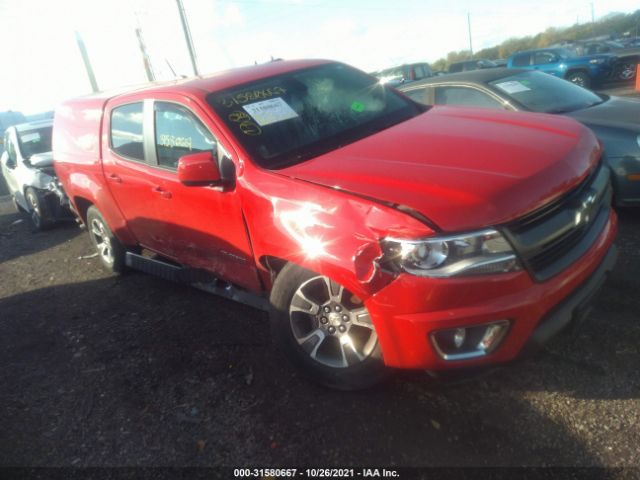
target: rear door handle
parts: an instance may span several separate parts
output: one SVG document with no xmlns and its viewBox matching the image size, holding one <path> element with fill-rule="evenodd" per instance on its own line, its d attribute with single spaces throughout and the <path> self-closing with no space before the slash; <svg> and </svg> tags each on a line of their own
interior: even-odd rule
<svg viewBox="0 0 640 480">
<path fill-rule="evenodd" d="M 159 186 L 152 188 L 153 192 L 160 194 L 161 197 L 164 198 L 168 199 L 172 198 L 172 196 L 171 192 L 165 190 L 161 187 Z"/>
<path fill-rule="evenodd" d="M 115 174 L 111 174 L 107 176 L 109 180 L 115 183 L 122 183 L 122 179 L 117 175 Z"/>
</svg>

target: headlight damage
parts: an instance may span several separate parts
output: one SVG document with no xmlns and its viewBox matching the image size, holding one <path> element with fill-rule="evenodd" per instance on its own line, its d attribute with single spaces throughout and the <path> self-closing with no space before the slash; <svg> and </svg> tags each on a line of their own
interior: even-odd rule
<svg viewBox="0 0 640 480">
<path fill-rule="evenodd" d="M 464 234 L 434 237 L 416 240 L 387 238 L 382 241 L 383 257 L 383 266 L 398 271 L 403 271 L 414 275 L 439 278 L 467 275 L 488 274 L 518 271 L 521 267 L 511 246 L 499 231 L 492 229 L 487 229 L 481 231 Z"/>
</svg>

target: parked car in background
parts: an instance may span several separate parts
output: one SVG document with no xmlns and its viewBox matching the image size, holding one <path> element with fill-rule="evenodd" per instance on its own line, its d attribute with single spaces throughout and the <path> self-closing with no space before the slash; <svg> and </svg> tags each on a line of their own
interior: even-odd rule
<svg viewBox="0 0 640 480">
<path fill-rule="evenodd" d="M 33 122 L 43 120 L 53 119 L 54 117 L 54 111 L 50 110 L 52 111 L 37 112 L 39 113 L 30 114 L 26 116 L 26 121 L 29 122 Z"/>
<path fill-rule="evenodd" d="M 627 46 L 619 42 L 612 40 L 604 40 L 602 41 L 595 41 L 575 42 L 574 47 L 578 55 L 589 55 L 605 53 L 610 53 L 616 55 L 617 59 L 613 67 L 612 79 L 623 80 L 633 80 L 636 75 L 638 62 L 640 64 L 640 46 Z"/>
<path fill-rule="evenodd" d="M 634 37 L 632 38 L 625 38 L 620 40 L 624 45 L 624 46 L 628 48 L 635 47 L 640 47 L 640 37 Z"/>
<path fill-rule="evenodd" d="M 381 380 L 389 367 L 443 370 L 505 362 L 544 342 L 579 316 L 615 261 L 616 214 L 610 208 L 609 171 L 601 163 L 601 148 L 591 130 L 568 118 L 471 109 L 423 107 L 351 66 L 322 60 L 272 62 L 206 77 L 66 101 L 56 112 L 53 143 L 55 167 L 106 268 L 117 273 L 130 266 L 239 298 L 252 298 L 269 311 L 276 340 L 298 366 L 322 384 L 341 389 L 363 388 Z M 158 259 L 138 254 L 141 247 L 156 253 Z"/>
<path fill-rule="evenodd" d="M 0 112 L 0 134 L 4 134 L 5 130 L 9 127 L 18 124 L 23 123 L 27 121 L 25 116 L 21 112 L 8 110 L 6 111 Z"/>
<path fill-rule="evenodd" d="M 465 71 L 469 71 L 486 68 L 495 68 L 497 65 L 493 61 L 485 59 L 474 59 L 450 64 L 448 68 L 448 73 L 457 73 Z"/>
<path fill-rule="evenodd" d="M 454 105 L 533 112 L 560 114 L 574 118 L 592 129 L 604 144 L 607 162 L 613 171 L 612 181 L 617 206 L 640 206 L 640 99 L 613 97 L 594 93 L 569 82 L 538 72 L 509 69 L 495 69 L 458 74 L 417 83 L 401 88 L 403 92 L 418 102 L 429 105 Z"/>
<path fill-rule="evenodd" d="M 387 69 L 377 72 L 371 74 L 379 79 L 381 83 L 391 86 L 395 86 L 408 83 L 426 78 L 434 77 L 434 73 L 428 63 L 413 63 Z"/>
<path fill-rule="evenodd" d="M 51 149 L 52 133 L 52 119 L 43 121 L 21 124 L 7 128 L 4 135 L 5 151 L 0 159 L 0 167 L 17 210 L 29 213 L 35 227 L 41 230 L 53 225 L 56 221 L 66 216 L 68 212 L 68 201 L 54 173 L 53 160 Z"/>
<path fill-rule="evenodd" d="M 599 54 L 584 56 L 578 56 L 567 48 L 547 48 L 518 52 L 509 57 L 507 67 L 512 68 L 521 68 L 538 70 L 567 80 L 585 88 L 589 88 L 611 78 L 617 60 L 617 56 L 606 54 Z"/>
</svg>

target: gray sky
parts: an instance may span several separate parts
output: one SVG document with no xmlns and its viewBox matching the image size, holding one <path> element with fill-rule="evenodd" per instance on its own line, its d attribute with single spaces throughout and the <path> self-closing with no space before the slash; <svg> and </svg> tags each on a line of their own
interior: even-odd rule
<svg viewBox="0 0 640 480">
<path fill-rule="evenodd" d="M 268 60 L 271 56 L 285 58 L 329 58 L 343 61 L 368 71 L 412 61 L 433 61 L 450 51 L 468 48 L 467 12 L 471 13 L 474 50 L 495 45 L 510 37 L 535 34 L 551 26 L 566 26 L 590 20 L 592 3 L 596 19 L 613 11 L 628 13 L 640 8 L 638 0 L 610 0 L 604 1 L 560 0 L 460 0 L 453 2 L 420 0 L 184 0 L 201 72 L 205 73 Z M 64 98 L 90 93 L 90 86 L 75 42 L 74 31 L 78 31 L 84 39 L 101 89 L 145 82 L 144 70 L 135 35 L 135 27 L 141 28 L 157 79 L 173 78 L 168 62 L 177 73 L 191 75 L 191 69 L 174 0 L 0 0 L 0 36 L 5 54 L 0 82 L 0 110 L 12 109 L 30 113 L 51 109 Z"/>
</svg>

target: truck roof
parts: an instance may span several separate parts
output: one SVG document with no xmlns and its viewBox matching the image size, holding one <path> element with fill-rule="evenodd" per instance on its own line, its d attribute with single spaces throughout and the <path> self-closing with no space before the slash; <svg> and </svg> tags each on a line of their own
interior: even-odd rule
<svg viewBox="0 0 640 480">
<path fill-rule="evenodd" d="M 253 81 L 288 72 L 331 62 L 330 60 L 299 60 L 275 61 L 263 64 L 246 66 L 195 77 L 159 82 L 151 82 L 143 84 L 122 87 L 115 89 L 72 99 L 64 102 L 65 104 L 76 103 L 82 103 L 85 107 L 90 105 L 100 108 L 109 100 L 127 94 L 141 92 L 194 91 L 208 93 L 221 90 Z"/>
</svg>

